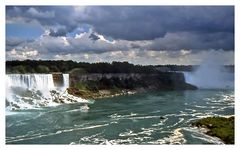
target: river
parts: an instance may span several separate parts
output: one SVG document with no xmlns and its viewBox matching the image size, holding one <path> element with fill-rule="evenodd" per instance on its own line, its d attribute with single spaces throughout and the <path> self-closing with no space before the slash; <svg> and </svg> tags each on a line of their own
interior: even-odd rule
<svg viewBox="0 0 240 150">
<path fill-rule="evenodd" d="M 214 90 L 206 90 L 157 92 L 141 93 L 98 100 L 88 104 L 89 109 L 83 109 L 83 103 L 64 104 L 60 105 L 25 109 L 13 110 L 6 110 L 6 143 L 9 144 L 207 144 L 223 144 L 219 139 L 208 136 L 204 134 L 198 129 L 191 126 L 191 122 L 200 118 L 211 116 L 219 116 L 234 115 L 234 90 Z"/>
</svg>

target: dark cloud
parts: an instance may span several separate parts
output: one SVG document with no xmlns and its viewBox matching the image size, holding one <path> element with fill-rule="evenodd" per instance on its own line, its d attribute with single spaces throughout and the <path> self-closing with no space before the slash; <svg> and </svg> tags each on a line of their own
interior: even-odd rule
<svg viewBox="0 0 240 150">
<path fill-rule="evenodd" d="M 56 28 L 54 29 L 61 30 L 58 32 L 61 32 L 64 28 L 67 33 L 71 32 L 78 27 L 78 23 L 76 22 L 76 18 L 74 18 L 74 12 L 72 7 L 70 6 L 66 7 L 62 6 L 7 6 L 6 9 L 6 18 L 7 20 L 11 20 L 13 22 L 17 22 L 19 23 L 21 21 L 26 23 L 30 23 L 35 21 L 39 23 L 41 25 L 48 28 L 49 27 Z M 57 32 L 59 31 L 54 31 Z"/>
<path fill-rule="evenodd" d="M 92 33 L 91 33 L 89 37 L 91 40 L 96 41 L 100 39 L 96 34 Z"/>
<path fill-rule="evenodd" d="M 234 32 L 234 11 L 233 7 L 227 7 L 217 6 L 211 7 L 197 6 L 183 7 L 179 6 L 165 7 L 150 7 L 147 6 L 143 7 L 88 7 L 85 12 L 86 12 L 87 16 L 92 16 L 84 19 L 81 19 L 90 24 L 92 24 L 96 32 L 104 35 L 113 37 L 114 39 L 137 40 L 150 40 L 161 37 L 164 37 L 166 33 L 171 32 L 203 32 L 207 33 L 224 32 Z"/>
<path fill-rule="evenodd" d="M 17 7 L 7 6 L 6 13 L 7 21 L 16 22 L 20 21 L 29 23 L 35 21 L 42 25 L 43 27 L 48 29 L 51 28 L 49 35 L 53 37 L 61 36 L 65 36 L 83 25 L 87 25 L 94 32 L 116 40 L 137 41 L 153 41 L 146 48 L 150 48 L 154 50 L 159 50 L 166 49 L 170 50 L 189 49 L 215 49 L 234 50 L 234 6 L 130 6 L 90 6 L 77 8 L 72 6 L 15 6 Z M 88 37 L 93 40 L 98 40 L 99 37 L 93 34 Z M 138 43 L 132 45 L 132 48 L 136 48 L 140 49 L 142 45 Z"/>
<path fill-rule="evenodd" d="M 226 32 L 208 33 L 201 33 L 180 32 L 176 33 L 170 33 L 166 34 L 166 36 L 162 38 L 158 38 L 154 40 L 153 41 L 147 48 L 149 49 L 156 50 L 171 50 L 190 49 L 195 50 L 214 49 L 219 50 L 217 49 L 230 50 L 234 50 L 234 35 L 235 34 Z"/>
<path fill-rule="evenodd" d="M 69 32 L 66 31 L 66 29 L 61 28 L 59 29 L 56 31 L 55 31 L 51 29 L 50 30 L 50 31 L 49 35 L 54 37 L 61 36 L 67 36 L 65 35 Z"/>
<path fill-rule="evenodd" d="M 141 45 L 134 43 L 132 43 L 130 44 L 132 49 L 140 49 L 141 47 Z"/>
<path fill-rule="evenodd" d="M 12 49 L 21 45 L 28 44 L 34 41 L 33 39 L 24 39 L 16 37 L 9 37 L 7 38 L 6 39 L 6 51 L 12 50 Z"/>
<path fill-rule="evenodd" d="M 10 37 L 6 39 L 6 45 L 9 46 L 17 46 L 25 41 L 25 40 L 15 37 Z"/>
<path fill-rule="evenodd" d="M 142 40 L 153 39 L 159 37 L 163 37 L 167 32 L 184 31 L 214 32 L 233 32 L 234 11 L 234 7 L 228 6 L 189 6 L 185 7 L 181 6 L 159 6 L 155 7 L 151 6 L 138 7 L 138 6 L 133 7 L 113 6 L 100 6 L 102 7 L 93 6 L 87 7 L 81 12 L 85 14 L 76 14 L 72 6 L 64 7 L 59 6 L 53 7 L 43 7 L 7 7 L 7 17 L 25 17 L 25 19 L 35 19 L 44 25 L 55 25 L 57 24 L 62 25 L 69 29 L 76 27 L 83 22 L 92 25 L 96 31 L 102 34 L 117 38 L 129 40 Z"/>
</svg>

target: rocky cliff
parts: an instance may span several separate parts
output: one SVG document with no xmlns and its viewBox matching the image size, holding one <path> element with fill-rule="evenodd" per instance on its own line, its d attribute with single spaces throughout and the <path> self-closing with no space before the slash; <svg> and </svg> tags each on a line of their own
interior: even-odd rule
<svg viewBox="0 0 240 150">
<path fill-rule="evenodd" d="M 121 93 L 135 92 L 139 92 L 153 90 L 157 90 L 161 91 L 166 90 L 194 90 L 198 88 L 185 82 L 185 79 L 183 73 L 169 72 L 150 74 L 129 73 L 129 74 L 125 73 L 121 73 L 93 74 L 88 74 L 72 72 L 69 76 L 70 78 L 70 87 L 68 90 L 69 93 L 74 95 L 81 96 L 85 98 L 93 98 L 104 97 Z"/>
</svg>

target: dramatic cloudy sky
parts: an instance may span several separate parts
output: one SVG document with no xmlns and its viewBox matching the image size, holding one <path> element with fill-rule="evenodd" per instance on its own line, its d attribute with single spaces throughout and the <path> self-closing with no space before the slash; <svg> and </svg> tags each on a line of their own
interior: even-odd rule
<svg viewBox="0 0 240 150">
<path fill-rule="evenodd" d="M 234 7 L 228 6 L 186 6 L 162 6 L 134 7 L 110 6 L 106 7 L 88 6 L 85 7 L 65 6 L 6 6 L 6 60 L 42 59 L 58 59 L 79 61 L 94 62 L 128 61 L 135 64 L 199 64 L 206 60 L 212 60 L 217 61 L 222 64 L 234 64 Z"/>
</svg>

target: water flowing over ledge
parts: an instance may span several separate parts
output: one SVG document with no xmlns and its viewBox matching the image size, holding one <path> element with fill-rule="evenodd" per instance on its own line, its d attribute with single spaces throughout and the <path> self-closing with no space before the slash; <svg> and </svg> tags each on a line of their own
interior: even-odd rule
<svg viewBox="0 0 240 150">
<path fill-rule="evenodd" d="M 67 74 L 10 74 L 6 75 L 6 109 L 8 110 L 25 109 L 31 109 L 43 107 L 54 106 L 58 105 L 61 103 L 70 103 L 79 102 L 86 103 L 90 103 L 93 101 L 86 100 L 79 97 L 76 97 L 67 93 L 67 91 L 66 91 L 69 86 L 69 75 Z"/>
</svg>

